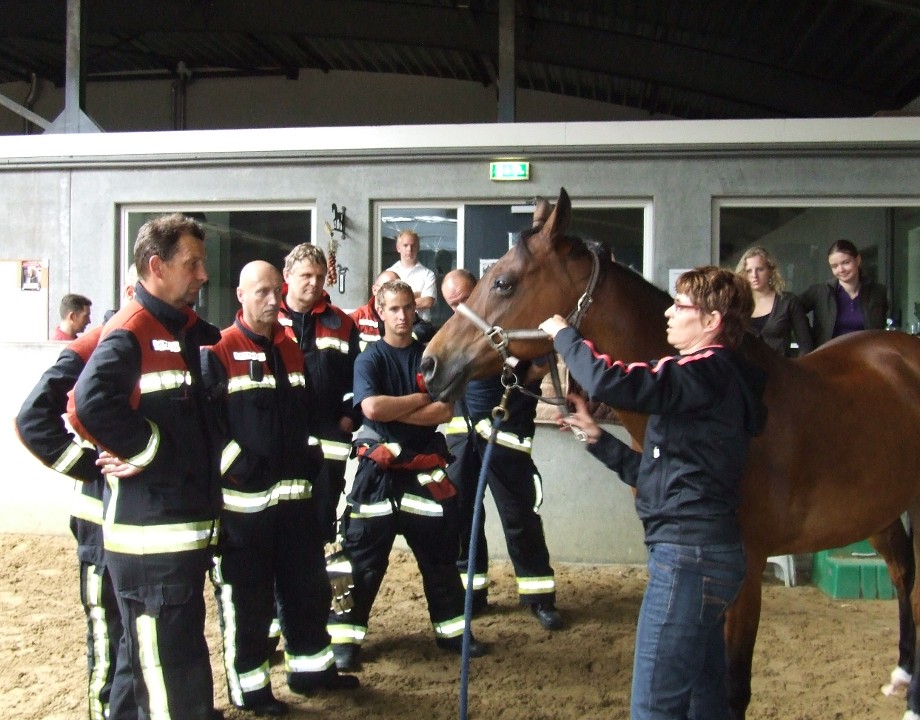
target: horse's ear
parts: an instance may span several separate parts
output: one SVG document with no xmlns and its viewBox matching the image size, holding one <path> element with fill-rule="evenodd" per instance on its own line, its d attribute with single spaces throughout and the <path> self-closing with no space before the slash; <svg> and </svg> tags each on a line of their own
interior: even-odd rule
<svg viewBox="0 0 920 720">
<path fill-rule="evenodd" d="M 560 189 L 560 194 L 555 207 L 545 223 L 545 227 L 551 237 L 557 237 L 565 234 L 571 220 L 571 201 L 564 187 Z"/>
</svg>

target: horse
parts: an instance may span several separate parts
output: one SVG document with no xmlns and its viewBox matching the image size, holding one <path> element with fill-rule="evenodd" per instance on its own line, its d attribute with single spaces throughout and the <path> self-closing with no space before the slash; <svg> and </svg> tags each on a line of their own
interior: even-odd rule
<svg viewBox="0 0 920 720">
<path fill-rule="evenodd" d="M 726 616 L 727 695 L 733 718 L 743 720 L 750 701 L 752 662 L 761 609 L 761 581 L 768 556 L 813 552 L 869 538 L 886 562 L 899 600 L 900 634 L 898 667 L 911 674 L 904 720 L 920 720 L 920 673 L 912 673 L 917 647 L 915 621 L 920 615 L 920 584 L 914 584 L 914 569 L 920 556 L 920 538 L 911 539 L 900 518 L 906 512 L 912 528 L 920 521 L 920 339 L 898 332 L 867 331 L 843 336 L 798 359 L 787 359 L 748 333 L 739 351 L 766 371 L 768 378 L 763 397 L 768 412 L 765 430 L 752 441 L 742 485 L 739 519 L 748 564 L 741 591 Z M 548 205 L 532 228 L 485 274 L 466 303 L 480 322 L 456 312 L 427 345 L 421 368 L 428 390 L 437 400 L 456 400 L 469 380 L 497 374 L 503 369 L 503 355 L 529 360 L 552 352 L 552 343 L 532 331 L 547 317 L 580 309 L 580 331 L 603 353 L 625 361 L 646 361 L 675 353 L 666 340 L 665 312 L 673 298 L 628 268 L 614 262 L 607 253 L 565 234 L 571 219 L 571 203 L 564 187 L 551 214 Z M 618 415 L 634 441 L 641 449 L 647 416 L 623 412 Z M 506 347 L 495 340 L 505 332 Z M 585 288 L 597 278 L 593 293 Z"/>
</svg>

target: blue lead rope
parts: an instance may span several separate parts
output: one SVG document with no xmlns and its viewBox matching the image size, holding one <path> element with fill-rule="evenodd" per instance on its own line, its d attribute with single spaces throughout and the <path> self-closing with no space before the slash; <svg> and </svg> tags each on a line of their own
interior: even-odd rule
<svg viewBox="0 0 920 720">
<path fill-rule="evenodd" d="M 484 494 L 489 466 L 498 431 L 502 421 L 501 413 L 494 413 L 492 431 L 484 453 L 476 490 L 467 564 L 467 578 L 464 605 L 464 629 L 462 639 L 459 715 L 460 720 L 467 720 L 468 704 L 469 669 L 472 609 L 475 573 L 475 559 L 477 555 L 479 534 L 478 529 L 482 520 Z"/>
</svg>

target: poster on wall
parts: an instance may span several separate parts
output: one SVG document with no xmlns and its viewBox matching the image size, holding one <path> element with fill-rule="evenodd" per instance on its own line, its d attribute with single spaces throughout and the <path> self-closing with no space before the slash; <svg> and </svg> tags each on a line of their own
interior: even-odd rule
<svg viewBox="0 0 920 720">
<path fill-rule="evenodd" d="M 42 279 L 42 274 L 44 266 L 44 262 L 37 260 L 23 260 L 21 263 L 21 276 L 20 287 L 21 291 L 34 292 L 41 291 L 43 286 Z"/>
<path fill-rule="evenodd" d="M 481 279 L 485 274 L 494 264 L 498 262 L 498 258 L 490 258 L 492 259 L 481 258 L 479 261 L 479 278 Z"/>
</svg>

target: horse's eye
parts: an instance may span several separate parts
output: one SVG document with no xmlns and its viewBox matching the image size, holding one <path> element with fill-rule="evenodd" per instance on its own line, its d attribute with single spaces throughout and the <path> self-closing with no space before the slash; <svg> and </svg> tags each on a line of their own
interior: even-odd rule
<svg viewBox="0 0 920 720">
<path fill-rule="evenodd" d="M 499 294 L 503 296 L 511 295 L 514 287 L 512 280 L 506 277 L 500 276 L 493 281 L 492 289 Z"/>
</svg>

